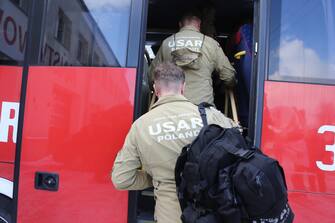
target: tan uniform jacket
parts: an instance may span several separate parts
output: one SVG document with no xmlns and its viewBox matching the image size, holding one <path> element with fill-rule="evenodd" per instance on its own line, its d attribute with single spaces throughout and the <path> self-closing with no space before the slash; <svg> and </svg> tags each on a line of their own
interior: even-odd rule
<svg viewBox="0 0 335 223">
<path fill-rule="evenodd" d="M 218 72 L 220 78 L 226 86 L 233 86 L 235 83 L 235 71 L 228 60 L 218 42 L 212 38 L 204 35 L 191 26 L 186 26 L 177 33 L 164 40 L 157 54 L 150 67 L 149 74 L 151 82 L 153 78 L 153 70 L 159 63 L 167 61 L 173 62 L 171 52 L 177 49 L 186 48 L 196 51 L 201 51 L 202 55 L 199 62 L 200 68 L 198 70 L 183 68 L 186 76 L 186 82 L 185 97 L 195 104 L 199 104 L 202 102 L 207 102 L 214 105 L 213 89 L 213 85 L 211 76 L 214 71 Z"/>
<path fill-rule="evenodd" d="M 192 142 L 199 132 L 202 127 L 202 121 L 198 111 L 198 107 L 190 102 L 184 97 L 180 95 L 173 95 L 160 98 L 153 106 L 152 110 L 142 116 L 134 122 L 127 136 L 122 150 L 119 152 L 115 161 L 112 173 L 112 181 L 117 189 L 126 190 L 141 190 L 154 185 L 154 194 L 156 199 L 155 214 L 155 219 L 160 223 L 176 223 L 180 222 L 181 210 L 177 199 L 174 172 L 176 160 L 180 153 L 183 146 Z M 226 128 L 236 126 L 231 119 L 227 118 L 220 112 L 214 108 L 206 109 L 209 124 L 214 123 Z"/>
</svg>

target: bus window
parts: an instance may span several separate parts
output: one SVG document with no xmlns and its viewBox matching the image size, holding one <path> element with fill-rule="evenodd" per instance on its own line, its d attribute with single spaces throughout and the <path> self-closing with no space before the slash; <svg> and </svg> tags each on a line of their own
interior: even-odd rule
<svg viewBox="0 0 335 223">
<path fill-rule="evenodd" d="M 30 1 L 18 0 L 13 1 L 7 0 L 2 0 L 0 3 L 0 65 L 22 65 L 24 58 L 26 47 L 27 36 L 28 18 L 27 14 Z"/>
<path fill-rule="evenodd" d="M 126 61 L 128 39 L 130 11 L 131 0 L 117 1 L 96 1 L 92 0 L 82 1 L 64 1 L 56 0 L 47 2 L 47 11 L 41 15 L 45 24 L 40 27 L 35 27 L 36 33 L 41 33 L 40 43 L 39 58 L 31 63 L 38 65 L 57 66 L 92 66 L 99 67 L 103 66 L 114 67 L 125 67 Z"/>
<path fill-rule="evenodd" d="M 334 54 L 335 48 L 335 3 L 331 0 L 312 1 L 300 0 L 293 1 L 287 0 L 273 0 L 271 3 L 270 34 L 270 46 L 269 75 L 270 80 L 316 83 L 326 84 L 335 83 L 335 58 Z"/>
</svg>

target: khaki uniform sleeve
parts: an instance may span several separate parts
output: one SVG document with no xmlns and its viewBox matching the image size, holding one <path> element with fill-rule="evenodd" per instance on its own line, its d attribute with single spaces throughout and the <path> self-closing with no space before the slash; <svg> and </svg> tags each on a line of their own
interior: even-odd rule
<svg viewBox="0 0 335 223">
<path fill-rule="evenodd" d="M 150 87 L 152 87 L 153 83 L 153 72 L 155 68 L 158 64 L 162 63 L 164 58 L 163 57 L 163 46 L 164 42 L 159 49 L 156 56 L 155 57 L 151 64 L 149 68 L 149 79 Z"/>
<path fill-rule="evenodd" d="M 222 127 L 223 128 L 227 128 L 238 127 L 240 126 L 231 119 L 227 117 L 222 113 L 218 110 L 213 107 L 209 107 L 211 108 L 207 108 L 206 111 L 208 122 L 208 124 L 216 124 Z"/>
<path fill-rule="evenodd" d="M 216 48 L 215 52 L 216 52 L 215 66 L 215 70 L 219 73 L 220 79 L 224 82 L 225 86 L 233 87 L 236 83 L 235 75 L 236 73 L 235 69 L 233 67 L 227 57 L 224 53 L 222 49 L 217 42 Z"/>
<path fill-rule="evenodd" d="M 142 190 L 152 186 L 152 180 L 150 176 L 144 171 L 140 169 L 142 166 L 136 141 L 136 134 L 135 125 L 133 125 L 131 129 L 126 138 L 123 148 L 119 152 L 115 160 L 114 165 L 112 172 L 112 181 L 115 187 L 120 190 Z"/>
</svg>

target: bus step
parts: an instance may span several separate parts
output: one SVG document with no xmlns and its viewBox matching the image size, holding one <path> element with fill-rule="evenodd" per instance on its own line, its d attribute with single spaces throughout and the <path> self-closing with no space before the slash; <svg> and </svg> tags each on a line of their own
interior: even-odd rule
<svg viewBox="0 0 335 223">
<path fill-rule="evenodd" d="M 138 220 L 137 223 L 156 223 L 154 221 L 148 220 Z"/>
<path fill-rule="evenodd" d="M 154 197 L 154 195 L 153 191 L 149 191 L 145 190 L 141 192 L 141 195 L 144 196 Z"/>
<path fill-rule="evenodd" d="M 137 217 L 137 223 L 154 223 L 154 218 L 153 213 L 145 212 L 140 212 L 138 216 Z"/>
</svg>

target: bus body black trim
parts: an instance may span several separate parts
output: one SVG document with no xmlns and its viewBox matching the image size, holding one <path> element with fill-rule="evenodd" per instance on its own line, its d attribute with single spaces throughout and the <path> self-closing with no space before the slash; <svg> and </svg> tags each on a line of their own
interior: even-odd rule
<svg viewBox="0 0 335 223">
<path fill-rule="evenodd" d="M 257 1 L 254 1 L 254 7 L 253 28 L 253 42 L 252 57 L 251 78 L 250 91 L 249 110 L 248 131 L 248 137 L 252 140 L 254 139 L 255 135 L 255 113 L 256 107 L 255 102 L 256 104 L 257 80 L 257 74 L 258 66 L 257 68 L 258 61 L 259 55 L 258 57 L 259 51 L 258 53 L 259 35 L 259 28 L 260 22 L 259 13 L 260 15 L 259 8 L 260 10 L 259 4 L 259 0 L 255 0 Z"/>
<path fill-rule="evenodd" d="M 17 222 L 18 204 L 18 200 L 19 182 L 21 158 L 22 140 L 24 121 L 25 106 L 27 86 L 28 82 L 29 64 L 31 57 L 31 52 L 33 51 L 33 47 L 31 43 L 33 42 L 34 35 L 32 31 L 32 27 L 34 26 L 33 21 L 34 13 L 38 4 L 36 0 L 30 0 L 28 15 L 27 41 L 27 43 L 24 58 L 22 77 L 21 85 L 20 102 L 19 113 L 17 138 L 15 155 L 14 176 L 13 200 L 13 206 L 11 215 L 14 223 Z"/>
<path fill-rule="evenodd" d="M 139 118 L 141 114 L 141 106 L 142 102 L 141 97 L 143 74 L 143 69 L 145 46 L 146 32 L 147 18 L 148 4 L 148 0 L 132 0 L 129 33 L 128 45 L 127 60 L 126 67 L 137 67 L 136 76 L 135 95 L 134 102 L 134 106 L 133 121 Z M 137 223 L 137 216 L 139 191 L 130 191 L 128 199 L 128 223 Z"/>
<path fill-rule="evenodd" d="M 253 118 L 251 118 L 249 125 L 251 130 L 250 134 L 254 144 L 257 148 L 261 146 L 262 128 L 263 113 L 264 93 L 264 84 L 265 82 L 268 64 L 268 54 L 269 34 L 268 30 L 269 24 L 269 1 L 265 0 L 257 0 L 255 3 L 258 8 L 259 15 L 258 20 L 258 28 L 257 32 L 258 40 L 258 45 L 257 60 L 254 65 L 256 70 L 257 67 L 256 76 L 254 74 L 252 87 L 254 87 L 252 95 L 254 98 L 250 101 L 251 107 L 250 111 Z"/>
</svg>

